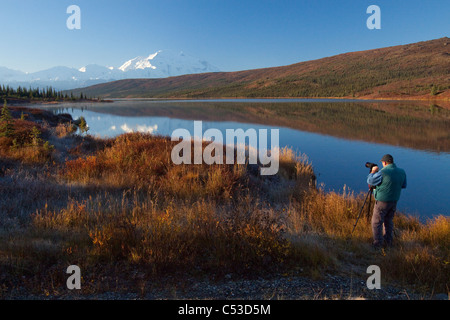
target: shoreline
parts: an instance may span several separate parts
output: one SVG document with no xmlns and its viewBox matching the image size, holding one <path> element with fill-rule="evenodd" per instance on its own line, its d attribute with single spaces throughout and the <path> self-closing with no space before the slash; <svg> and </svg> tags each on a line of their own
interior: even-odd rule
<svg viewBox="0 0 450 320">
<path fill-rule="evenodd" d="M 67 103 L 71 103 L 75 104 L 80 103 L 108 103 L 113 102 L 112 100 L 108 100 L 88 99 L 69 101 L 51 101 L 35 100 L 37 101 L 29 100 L 18 99 L 14 98 L 10 99 L 6 98 L 7 104 L 9 106 L 19 107 L 23 107 L 35 105 L 57 105 Z"/>
<path fill-rule="evenodd" d="M 16 106 L 23 106 L 40 104 L 45 105 L 58 105 L 66 103 L 113 103 L 116 101 L 156 101 L 154 102 L 187 101 L 194 102 L 198 101 L 227 102 L 232 102 L 236 101 L 243 102 L 259 102 L 264 103 L 266 102 L 288 100 L 285 102 L 344 102 L 367 103 L 399 103 L 403 102 L 408 103 L 415 103 L 425 106 L 433 104 L 450 109 L 450 99 L 446 98 L 438 99 L 418 99 L 413 97 L 407 98 L 393 98 L 351 97 L 255 97 L 250 98 L 246 97 L 221 97 L 199 98 L 180 98 L 176 97 L 160 98 L 132 97 L 126 98 L 113 98 L 97 100 L 98 99 L 89 99 L 78 101 L 9 101 L 8 104 Z"/>
</svg>

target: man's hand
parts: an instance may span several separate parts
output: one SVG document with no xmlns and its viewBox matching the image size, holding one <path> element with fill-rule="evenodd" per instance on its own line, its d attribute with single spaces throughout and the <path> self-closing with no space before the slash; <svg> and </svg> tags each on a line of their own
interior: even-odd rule
<svg viewBox="0 0 450 320">
<path fill-rule="evenodd" d="M 371 173 L 373 174 L 379 171 L 379 167 L 377 166 L 373 166 L 375 167 L 372 167 Z"/>
</svg>

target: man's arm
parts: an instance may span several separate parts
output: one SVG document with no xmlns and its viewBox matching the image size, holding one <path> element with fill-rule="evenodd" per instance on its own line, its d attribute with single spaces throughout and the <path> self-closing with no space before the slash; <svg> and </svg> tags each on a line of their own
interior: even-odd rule
<svg viewBox="0 0 450 320">
<path fill-rule="evenodd" d="M 406 174 L 404 180 L 402 187 L 402 189 L 405 189 L 407 187 L 407 183 Z"/>
<path fill-rule="evenodd" d="M 377 186 L 381 184 L 382 182 L 382 175 L 381 171 L 379 171 L 375 173 L 370 173 L 367 178 L 367 183 L 372 186 Z"/>
</svg>

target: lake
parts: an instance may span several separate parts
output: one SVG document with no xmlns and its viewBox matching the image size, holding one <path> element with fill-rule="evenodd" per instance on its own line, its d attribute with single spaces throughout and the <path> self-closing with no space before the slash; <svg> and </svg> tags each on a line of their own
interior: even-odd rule
<svg viewBox="0 0 450 320">
<path fill-rule="evenodd" d="M 279 129 L 280 147 L 289 147 L 307 156 L 314 168 L 319 185 L 326 190 L 342 191 L 344 187 L 352 191 L 366 193 L 368 189 L 366 181 L 368 170 L 365 166 L 366 161 L 377 163 L 381 166 L 380 159 L 386 153 L 392 154 L 397 165 L 407 172 L 408 188 L 403 191 L 397 208 L 401 211 L 424 219 L 440 214 L 449 216 L 450 196 L 447 188 L 450 181 L 450 110 L 434 104 L 424 105 L 407 102 L 395 102 L 336 100 L 261 99 L 249 100 L 193 100 L 179 101 L 139 100 L 118 100 L 111 103 L 91 103 L 61 104 L 56 107 L 43 107 L 58 112 L 70 113 L 74 119 L 84 116 L 89 126 L 89 134 L 104 137 L 112 137 L 126 132 L 137 131 L 170 136 L 175 129 L 184 128 L 193 133 L 193 120 L 203 120 L 203 131 L 215 127 L 224 133 L 226 129 Z"/>
</svg>

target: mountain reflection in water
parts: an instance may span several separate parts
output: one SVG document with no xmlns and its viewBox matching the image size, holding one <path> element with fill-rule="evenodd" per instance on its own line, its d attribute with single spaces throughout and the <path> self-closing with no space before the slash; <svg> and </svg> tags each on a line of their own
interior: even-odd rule
<svg viewBox="0 0 450 320">
<path fill-rule="evenodd" d="M 393 154 L 397 164 L 406 170 L 408 177 L 408 188 L 404 190 L 398 206 L 400 210 L 423 217 L 430 217 L 437 214 L 449 215 L 450 198 L 447 186 L 450 180 L 450 110 L 433 104 L 427 105 L 405 102 L 366 102 L 318 100 L 303 101 L 284 99 L 286 100 L 221 100 L 209 101 L 201 100 L 171 101 L 123 100 L 112 103 L 64 104 L 49 108 L 59 112 L 68 112 L 76 119 L 83 114 L 90 128 L 89 134 L 110 137 L 134 131 L 170 136 L 175 129 L 184 128 L 193 133 L 193 120 L 203 120 L 203 131 L 215 127 L 224 133 L 226 129 L 271 129 L 280 128 L 280 148 L 287 146 L 297 151 L 306 154 L 313 165 L 319 182 L 324 185 L 325 190 L 341 191 L 344 186 L 356 192 L 363 192 L 367 191 L 366 177 L 368 173 L 364 165 L 366 161 L 379 163 L 382 155 L 388 153 Z"/>
</svg>

